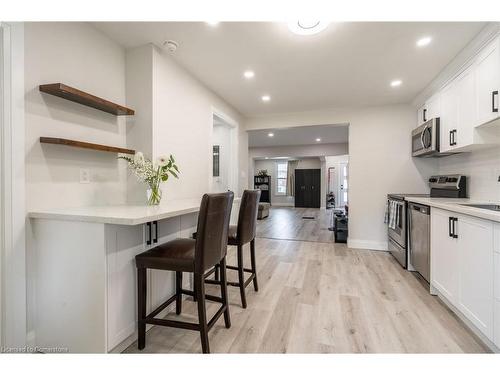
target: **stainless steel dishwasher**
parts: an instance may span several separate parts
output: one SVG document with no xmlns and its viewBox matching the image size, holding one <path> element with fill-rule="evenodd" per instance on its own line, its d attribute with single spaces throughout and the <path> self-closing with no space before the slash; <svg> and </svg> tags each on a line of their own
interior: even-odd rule
<svg viewBox="0 0 500 375">
<path fill-rule="evenodd" d="M 430 208 L 431 207 L 415 203 L 409 203 L 409 229 L 410 251 L 410 258 L 411 264 L 415 270 L 419 272 L 423 278 L 429 282 L 430 278 Z"/>
</svg>

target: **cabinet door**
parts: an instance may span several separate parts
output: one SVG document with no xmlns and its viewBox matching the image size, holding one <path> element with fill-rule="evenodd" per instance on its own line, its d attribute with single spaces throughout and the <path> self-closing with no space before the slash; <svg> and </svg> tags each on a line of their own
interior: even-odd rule
<svg viewBox="0 0 500 375">
<path fill-rule="evenodd" d="M 431 284 L 447 299 L 452 303 L 455 303 L 457 297 L 458 281 L 458 247 L 457 240 L 450 236 L 450 217 L 454 217 L 451 212 L 438 209 L 432 208 L 431 213 Z"/>
<path fill-rule="evenodd" d="M 429 120 L 433 118 L 440 117 L 441 113 L 440 93 L 437 93 L 427 100 L 425 105 L 426 113 L 426 117 L 425 115 L 426 120 Z"/>
<path fill-rule="evenodd" d="M 124 340 L 134 333 L 136 328 L 137 316 L 137 291 L 135 256 L 144 251 L 143 232 L 142 225 L 132 226 L 106 225 L 106 243 L 107 255 L 106 259 L 107 275 L 107 348 L 109 352 Z"/>
<path fill-rule="evenodd" d="M 426 114 L 426 110 L 425 105 L 422 105 L 417 111 L 417 127 L 421 125 L 425 122 L 427 118 Z"/>
<path fill-rule="evenodd" d="M 468 68 L 457 77 L 456 83 L 458 98 L 458 123 L 456 132 L 453 137 L 455 145 L 453 148 L 463 147 L 474 143 L 474 129 L 476 121 L 476 112 L 475 100 L 476 96 L 475 89 L 475 76 L 473 68 Z"/>
<path fill-rule="evenodd" d="M 441 105 L 440 128 L 440 152 L 447 152 L 455 147 L 453 140 L 454 132 L 458 127 L 458 99 L 457 86 L 454 81 L 441 91 Z"/>
<path fill-rule="evenodd" d="M 494 307 L 493 292 L 493 223 L 489 221 L 476 218 L 464 215 L 459 215 L 456 232 L 458 236 L 459 249 L 459 267 L 458 278 L 459 282 L 457 306 L 462 313 L 484 334 L 491 340 L 493 340 L 493 311 Z"/>
<path fill-rule="evenodd" d="M 500 38 L 497 38 L 494 42 L 489 45 L 479 56 L 475 66 L 476 78 L 476 93 L 477 115 L 477 125 L 483 124 L 499 117 L 499 103 L 500 77 Z"/>
</svg>

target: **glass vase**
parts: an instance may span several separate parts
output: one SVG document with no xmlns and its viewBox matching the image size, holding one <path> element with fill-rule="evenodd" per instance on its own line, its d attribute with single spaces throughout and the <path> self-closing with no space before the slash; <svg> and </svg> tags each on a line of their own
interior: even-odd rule
<svg viewBox="0 0 500 375">
<path fill-rule="evenodd" d="M 159 205 L 162 197 L 162 192 L 159 186 L 157 185 L 155 186 L 150 186 L 147 192 L 148 205 L 150 206 L 154 206 Z"/>
</svg>

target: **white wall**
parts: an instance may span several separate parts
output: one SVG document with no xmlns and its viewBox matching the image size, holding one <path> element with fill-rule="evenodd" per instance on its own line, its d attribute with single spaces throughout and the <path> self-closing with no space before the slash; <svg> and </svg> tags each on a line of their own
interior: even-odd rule
<svg viewBox="0 0 500 375">
<path fill-rule="evenodd" d="M 275 178 L 276 174 L 276 160 L 256 160 L 254 164 L 255 172 L 256 174 L 259 170 L 266 169 L 268 173 L 271 177 L 271 186 L 272 190 L 271 199 L 271 204 L 278 206 L 294 206 L 294 197 L 290 196 L 282 195 L 276 195 L 276 182 Z M 317 158 L 304 158 L 298 159 L 298 163 L 296 169 L 320 169 L 321 167 L 320 159 L 316 157 Z M 322 175 L 322 183 L 324 178 Z"/>
<path fill-rule="evenodd" d="M 337 123 L 349 123 L 349 173 L 350 191 L 349 206 L 350 210 L 349 225 L 349 246 L 361 248 L 387 249 L 387 231 L 383 221 L 386 197 L 389 192 L 428 193 L 427 180 L 430 175 L 437 172 L 437 164 L 435 160 L 415 159 L 411 157 L 410 132 L 415 126 L 415 112 L 413 107 L 408 105 L 399 105 L 363 108 L 348 108 L 263 116 L 251 118 L 246 121 L 247 130 L 279 128 Z"/>
<path fill-rule="evenodd" d="M 212 159 L 213 111 L 221 112 L 239 124 L 243 123 L 241 115 L 233 108 L 175 62 L 169 54 L 151 45 L 147 45 L 127 51 L 127 65 L 130 72 L 127 76 L 127 97 L 136 96 L 137 110 L 151 111 L 152 115 L 136 122 L 137 130 L 134 134 L 130 133 L 127 141 L 131 144 L 141 145 L 146 155 L 154 159 L 160 155 L 174 155 L 180 170 L 179 180 L 171 179 L 161 186 L 165 202 L 176 199 L 199 197 L 210 190 L 212 179 Z M 246 133 L 240 125 L 236 130 L 237 134 L 238 160 L 235 164 L 247 170 L 248 154 Z M 142 194 L 146 189 L 136 182 L 131 180 L 131 194 L 129 199 L 134 202 L 143 200 Z M 143 141 L 142 128 L 152 129 L 152 141 L 151 145 Z M 247 185 L 247 177 L 239 175 L 237 196 Z M 138 97 L 143 90 L 148 95 L 151 90 L 152 96 L 149 102 Z M 137 78 L 146 75 L 144 82 Z M 150 58 L 152 67 L 148 70 Z M 131 66 L 138 67 L 137 71 Z"/>
<path fill-rule="evenodd" d="M 484 150 L 478 150 L 471 153 L 460 154 L 444 157 L 439 159 L 439 174 L 463 174 L 467 176 L 467 188 L 469 197 L 476 200 L 486 200 L 500 202 L 500 183 L 498 179 L 500 175 L 500 148 L 497 147 Z"/>
<path fill-rule="evenodd" d="M 120 104 L 125 104 L 125 50 L 93 27 L 85 23 L 25 23 L 25 65 L 26 187 L 27 209 L 51 207 L 80 206 L 103 204 L 118 204 L 126 201 L 125 166 L 120 164 L 113 153 L 99 152 L 56 145 L 39 144 L 39 136 L 60 137 L 108 145 L 126 146 L 126 131 L 125 118 L 116 116 L 53 96 L 39 92 L 38 88 L 40 84 L 61 82 Z M 81 168 L 89 169 L 91 178 L 91 184 L 79 184 Z"/>
</svg>

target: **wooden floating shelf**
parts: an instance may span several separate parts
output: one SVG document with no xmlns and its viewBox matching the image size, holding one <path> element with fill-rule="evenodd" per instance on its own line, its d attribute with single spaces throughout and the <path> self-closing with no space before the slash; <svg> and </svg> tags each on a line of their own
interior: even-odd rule
<svg viewBox="0 0 500 375">
<path fill-rule="evenodd" d="M 40 137 L 40 143 L 45 143 L 52 144 L 63 145 L 81 148 L 100 151 L 118 153 L 131 154 L 135 154 L 135 150 L 123 148 L 109 146 L 91 143 L 72 140 L 60 138 Z"/>
<path fill-rule="evenodd" d="M 39 91 L 66 99 L 87 106 L 118 116 L 123 115 L 134 115 L 135 111 L 131 109 L 114 103 L 101 98 L 79 90 L 61 83 L 55 83 L 53 84 L 45 84 L 39 86 Z"/>
</svg>

